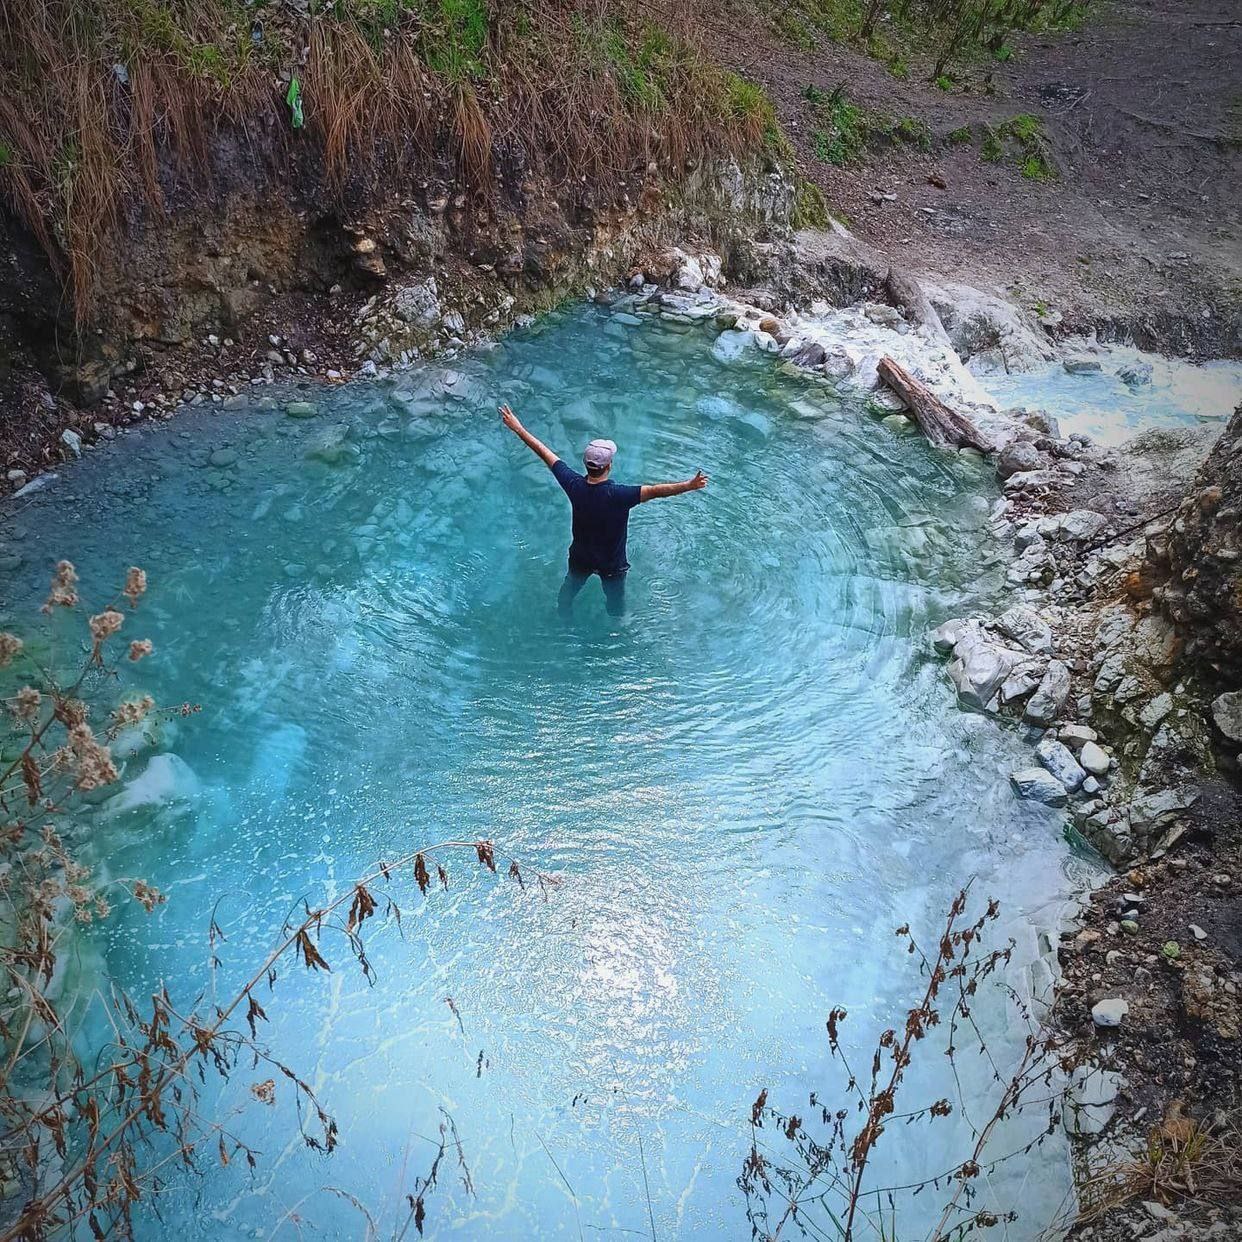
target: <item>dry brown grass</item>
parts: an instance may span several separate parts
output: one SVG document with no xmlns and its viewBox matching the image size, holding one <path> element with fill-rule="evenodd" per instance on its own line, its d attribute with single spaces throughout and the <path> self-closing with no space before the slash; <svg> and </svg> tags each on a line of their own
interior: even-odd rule
<svg viewBox="0 0 1242 1242">
<path fill-rule="evenodd" d="M 1079 1186 L 1080 1223 L 1089 1223 L 1128 1203 L 1150 1201 L 1166 1204 L 1220 1206 L 1242 1202 L 1242 1114 L 1235 1114 L 1218 1124 L 1195 1120 L 1174 1113 L 1149 1131 L 1146 1148 L 1132 1158 L 1105 1166 Z"/>
<path fill-rule="evenodd" d="M 69 288 L 79 325 L 92 319 L 106 269 L 127 220 L 163 209 L 174 188 L 182 200 L 210 187 L 218 133 L 251 134 L 253 150 L 278 149 L 309 140 L 321 153 L 327 186 L 348 199 L 445 158 L 455 164 L 459 186 L 477 201 L 490 197 L 497 182 L 500 151 L 521 152 L 525 166 L 561 182 L 593 182 L 642 170 L 652 160 L 675 173 L 705 155 L 754 149 L 776 134 L 771 110 L 762 94 L 704 60 L 684 10 L 662 10 L 656 27 L 648 10 L 622 0 L 597 0 L 586 7 L 571 0 L 493 1 L 486 9 L 486 36 L 477 47 L 444 21 L 437 6 L 409 0 L 383 30 L 349 14 L 300 18 L 288 10 L 264 9 L 265 37 L 256 48 L 248 37 L 252 11 L 232 0 L 6 0 L 0 13 L 0 191 L 40 243 Z M 300 77 L 307 128 L 295 135 L 283 97 L 288 73 Z"/>
</svg>

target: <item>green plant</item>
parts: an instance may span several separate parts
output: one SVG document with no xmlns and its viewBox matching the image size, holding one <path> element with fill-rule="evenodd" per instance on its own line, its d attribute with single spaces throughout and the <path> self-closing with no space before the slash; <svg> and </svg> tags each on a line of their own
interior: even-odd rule
<svg viewBox="0 0 1242 1242">
<path fill-rule="evenodd" d="M 981 158 L 987 162 L 998 162 L 1004 157 L 1004 146 L 1000 135 L 992 127 L 987 127 L 980 149 Z"/>
<path fill-rule="evenodd" d="M 922 150 L 929 150 L 931 146 L 931 132 L 927 123 L 917 118 L 906 116 L 898 119 L 891 127 L 891 134 L 898 141 L 915 146 Z"/>
<path fill-rule="evenodd" d="M 1005 63 L 1012 59 L 1014 54 L 1014 50 L 1012 46 L 1002 42 L 992 53 L 994 59 L 1001 63 Z"/>
<path fill-rule="evenodd" d="M 794 205 L 792 222 L 795 229 L 810 228 L 827 228 L 831 220 L 826 200 L 822 191 L 812 182 L 801 180 L 798 185 Z"/>
<path fill-rule="evenodd" d="M 934 80 L 934 85 L 939 89 L 946 92 L 951 92 L 954 87 L 954 82 L 950 77 L 944 74 L 940 74 Z"/>
<path fill-rule="evenodd" d="M 1047 180 L 1054 176 L 1054 172 L 1044 157 L 1039 153 L 1026 156 L 1021 165 L 1022 176 L 1028 179 L 1041 181 Z"/>
<path fill-rule="evenodd" d="M 483 75 L 482 54 L 486 43 L 488 30 L 488 12 L 484 0 L 437 0 L 425 16 L 420 46 L 428 65 L 451 81 L 460 82 Z M 399 4 L 399 0 L 386 0 L 391 4 Z"/>
<path fill-rule="evenodd" d="M 838 166 L 845 166 L 857 161 L 865 148 L 872 124 L 864 111 L 848 100 L 843 87 L 837 87 L 828 97 L 816 91 L 814 106 L 818 127 L 812 131 L 812 140 L 816 156 L 819 160 Z"/>
<path fill-rule="evenodd" d="M 1036 116 L 1029 114 L 1019 114 L 1005 123 L 1005 130 L 1015 138 L 1024 143 L 1033 141 L 1041 137 L 1043 132 L 1042 121 Z"/>
<path fill-rule="evenodd" d="M 974 138 L 973 131 L 970 126 L 963 126 L 949 132 L 946 139 L 950 145 L 973 145 Z"/>
<path fill-rule="evenodd" d="M 903 80 L 909 77 L 909 65 L 907 60 L 901 55 L 894 55 L 887 63 L 887 67 L 891 75 L 895 78 Z"/>
</svg>

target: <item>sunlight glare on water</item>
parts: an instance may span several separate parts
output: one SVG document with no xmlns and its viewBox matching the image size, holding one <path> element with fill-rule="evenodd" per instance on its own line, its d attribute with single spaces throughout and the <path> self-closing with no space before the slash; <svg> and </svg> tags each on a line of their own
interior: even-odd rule
<svg viewBox="0 0 1242 1242">
<path fill-rule="evenodd" d="M 141 563 L 153 586 L 130 628 L 156 642 L 132 681 L 162 702 L 199 701 L 203 713 L 163 729 L 157 751 L 128 759 L 122 793 L 81 812 L 90 850 L 106 875 L 145 877 L 170 897 L 152 917 L 130 906 L 84 937 L 77 982 L 86 993 L 104 969 L 141 998 L 163 979 L 183 1004 L 209 983 L 207 929 L 213 911 L 225 934 L 218 994 L 252 971 L 298 903 L 340 894 L 375 862 L 442 839 L 487 837 L 522 866 L 527 888 L 450 856 L 451 888 L 420 899 L 407 874 L 394 886 L 405 934 L 373 921 L 367 949 L 379 979 L 368 988 L 339 938 L 325 937 L 330 977 L 286 963 L 267 1007 L 272 1050 L 309 1080 L 341 1125 L 341 1148 L 327 1159 L 301 1143 L 279 1075 L 275 1110 L 251 1103 L 228 1122 L 261 1152 L 255 1175 L 205 1159 L 201 1178 L 174 1176 L 158 1207 L 145 1201 L 139 1236 L 196 1239 L 364 1235 L 354 1196 L 391 1234 L 449 1116 L 459 1131 L 473 1194 L 451 1155 L 427 1201 L 429 1236 L 519 1239 L 628 1231 L 661 1237 L 746 1239 L 750 1232 L 736 1178 L 748 1147 L 750 1106 L 761 1087 L 786 1110 L 805 1111 L 809 1091 L 845 1102 L 823 1029 L 834 1003 L 850 1010 L 845 1039 L 864 1064 L 877 1032 L 901 1017 L 923 985 L 892 930 L 905 921 L 929 941 L 961 882 L 1004 902 L 997 938 L 1017 939 L 1011 982 L 1044 988 L 1062 906 L 1086 867 L 1068 854 L 1059 814 L 1013 800 L 1006 775 L 1031 762 L 1029 744 L 980 715 L 960 712 L 925 635 L 941 619 L 1000 598 L 1004 569 L 984 530 L 993 485 L 984 466 L 942 453 L 758 355 L 730 365 L 713 358 L 708 330 L 627 324 L 593 308 L 575 310 L 443 370 L 312 393 L 319 416 L 304 421 L 256 408 L 191 414 L 97 450 L 15 520 L 27 531 L 13 614 L 33 615 L 54 557 L 70 556 L 97 593 Z M 499 425 L 500 399 L 572 462 L 593 435 L 616 439 L 621 481 L 665 481 L 708 471 L 707 492 L 641 506 L 631 520 L 628 613 L 613 620 L 592 581 L 567 622 L 555 610 L 568 539 L 569 507 L 544 466 Z M 1023 1215 L 1008 1236 L 1031 1237 L 1066 1192 L 1064 1153 L 1058 1139 L 996 1175 L 990 1192 Z M 941 1171 L 954 1121 L 930 1145 L 919 1126 L 887 1136 L 877 1168 L 896 1182 Z M 910 1108 L 954 1090 L 939 1053 L 910 1087 Z M 1003 1056 L 1022 1036 L 999 998 L 980 1008 Z M 241 1069 L 211 1107 L 241 1107 L 269 1069 Z M 910 1237 L 939 1202 L 911 1205 Z"/>
</svg>

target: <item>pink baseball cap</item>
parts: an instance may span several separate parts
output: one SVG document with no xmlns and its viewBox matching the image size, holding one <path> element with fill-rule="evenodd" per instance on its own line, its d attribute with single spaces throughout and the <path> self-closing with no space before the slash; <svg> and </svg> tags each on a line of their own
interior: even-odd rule
<svg viewBox="0 0 1242 1242">
<path fill-rule="evenodd" d="M 584 462 L 589 468 L 601 469 L 610 465 L 617 451 L 617 445 L 610 439 L 595 439 L 590 442 L 586 448 L 583 455 Z"/>
</svg>

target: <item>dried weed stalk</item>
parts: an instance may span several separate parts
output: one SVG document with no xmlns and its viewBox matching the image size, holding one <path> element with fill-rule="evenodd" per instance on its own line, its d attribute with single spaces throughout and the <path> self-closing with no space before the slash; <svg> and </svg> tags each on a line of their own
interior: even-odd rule
<svg viewBox="0 0 1242 1242">
<path fill-rule="evenodd" d="M 384 863 L 333 900 L 303 907 L 286 921 L 271 952 L 224 1002 L 200 994 L 184 1004 L 163 986 L 143 1005 L 112 985 L 104 1001 L 113 1035 L 84 1063 L 70 1025 L 74 998 L 63 996 L 59 968 L 72 946 L 75 925 L 107 920 L 119 892 L 153 912 L 166 897 L 140 878 L 101 883 L 78 857 L 66 817 L 78 796 L 119 781 L 112 746 L 124 730 L 140 726 L 161 711 L 186 716 L 198 710 L 192 703 L 159 710 L 150 696 L 120 698 L 105 715 L 98 704 L 119 683 L 120 669 L 108 660 L 147 588 L 146 575 L 134 567 L 113 601 L 88 617 L 89 635 L 70 678 L 59 677 L 54 643 L 26 644 L 14 634 L 0 633 L 0 663 L 19 683 L 3 699 L 9 723 L 0 774 L 0 990 L 0 1180 L 7 1184 L 0 1242 L 33 1242 L 56 1235 L 131 1236 L 136 1203 L 156 1194 L 175 1165 L 194 1170 L 206 1150 L 224 1166 L 240 1159 L 253 1168 L 257 1154 L 222 1121 L 199 1111 L 200 1092 L 212 1074 L 226 1080 L 241 1066 L 266 1076 L 249 1087 L 255 1105 L 292 1104 L 306 1145 L 328 1153 L 337 1145 L 337 1125 L 302 1075 L 272 1055 L 260 1037 L 281 960 L 293 957 L 314 973 L 333 969 L 326 941 L 337 938 L 369 982 L 375 979 L 363 936 L 364 924 L 379 915 L 400 925 L 401 909 L 386 891 L 407 880 L 426 896 L 435 870 L 438 888 L 449 886 L 444 855 L 462 852 L 496 874 L 496 854 L 491 841 L 445 840 Z M 469 1193 L 474 1189 L 452 1118 L 444 1114 L 438 1153 L 426 1175 L 413 1179 L 402 1237 L 412 1224 L 420 1233 L 443 1160 L 453 1158 Z M 75 610 L 81 605 L 75 566 L 64 560 L 57 566 L 44 611 Z M 139 637 L 122 646 L 124 665 L 151 655 L 151 641 Z M 213 917 L 209 931 L 214 975 L 222 932 Z M 508 862 L 507 875 L 526 888 L 516 862 Z"/>
<path fill-rule="evenodd" d="M 928 957 L 905 925 L 895 931 L 920 960 L 925 989 L 899 1029 L 884 1030 L 876 1042 L 867 1079 L 860 1079 L 849 1063 L 839 1035 L 847 1011 L 834 1007 L 826 1021 L 830 1051 L 847 1076 L 843 1101 L 833 1109 L 817 1091 L 810 1094 L 805 1116 L 781 1113 L 762 1091 L 751 1108 L 751 1145 L 737 1183 L 745 1195 L 752 1236 L 774 1242 L 792 1227 L 804 1234 L 850 1242 L 862 1236 L 897 1237 L 899 1212 L 924 1191 L 945 1196 L 940 1212 L 924 1237 L 937 1242 L 1012 1221 L 1016 1216 L 983 1205 L 978 1188 L 992 1169 L 1043 1144 L 1059 1127 L 1063 1087 L 1074 1061 L 1061 1042 L 1035 1021 L 1027 1005 L 999 975 L 1009 965 L 1014 945 L 983 951 L 983 934 L 1000 910 L 994 900 L 974 922 L 961 926 L 967 907 L 967 888 L 953 900 L 934 956 Z M 876 1147 L 891 1126 L 934 1125 L 957 1110 L 963 1114 L 972 1136 L 970 1151 L 948 1160 L 942 1172 L 904 1185 L 877 1184 L 869 1175 Z M 1002 1069 L 995 1061 L 973 1014 L 979 988 L 986 983 L 1002 990 L 1027 1028 L 1022 1052 L 1015 1067 Z M 937 1045 L 926 1042 L 932 1030 L 947 1027 L 945 1054 L 953 1067 L 957 1102 L 944 1098 L 912 1110 L 898 1111 L 899 1097 L 914 1056 Z M 985 1102 L 990 1111 L 980 1123 L 971 1118 L 958 1075 L 958 1062 L 966 1050 L 986 1058 L 996 1093 Z M 1019 1148 L 997 1156 L 988 1147 L 1001 1123 L 1024 1109 L 1046 1108 L 1047 1120 L 1037 1134 Z"/>
</svg>

